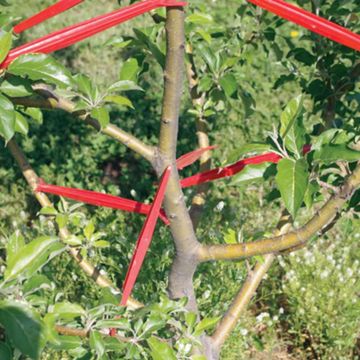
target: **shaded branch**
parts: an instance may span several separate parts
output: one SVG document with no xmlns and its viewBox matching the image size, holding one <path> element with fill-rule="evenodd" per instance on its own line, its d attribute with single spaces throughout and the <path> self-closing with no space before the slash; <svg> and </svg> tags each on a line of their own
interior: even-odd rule
<svg viewBox="0 0 360 360">
<path fill-rule="evenodd" d="M 84 111 L 75 111 L 75 104 L 72 102 L 58 96 L 52 92 L 42 89 L 38 89 L 42 97 L 17 97 L 11 98 L 14 104 L 28 107 L 32 107 L 46 109 L 57 109 L 62 110 L 75 116 L 102 133 L 118 141 L 145 158 L 150 162 L 153 163 L 155 154 L 155 149 L 151 146 L 147 145 L 137 138 L 112 124 L 109 124 L 102 129 L 98 121 L 92 118 Z"/>
<path fill-rule="evenodd" d="M 16 161 L 22 173 L 39 203 L 43 207 L 51 207 L 53 206 L 50 200 L 44 193 L 35 192 L 39 178 L 28 162 L 24 154 L 17 144 L 14 139 L 13 139 L 8 142 L 7 147 Z M 115 287 L 110 280 L 100 274 L 97 268 L 93 266 L 90 262 L 82 257 L 78 248 L 72 247 L 67 247 L 69 252 L 81 269 L 101 287 L 109 287 L 115 289 Z M 138 308 L 142 306 L 141 303 L 133 299 L 129 299 L 127 305 L 133 308 Z M 67 239 L 70 235 L 66 228 L 61 228 L 59 232 L 60 239 Z"/>
<path fill-rule="evenodd" d="M 205 93 L 199 93 L 198 88 L 199 79 L 195 63 L 191 44 L 187 43 L 186 46 L 187 61 L 186 66 L 186 73 L 188 81 L 190 97 L 194 108 L 203 107 L 205 100 Z M 190 211 L 190 215 L 194 227 L 196 228 L 200 220 L 205 202 L 206 194 L 208 191 L 210 185 L 206 183 L 199 185 L 196 191 L 196 195 L 193 197 Z M 198 141 L 198 144 L 200 148 L 209 146 L 208 127 L 206 120 L 201 112 L 196 118 L 195 122 L 196 126 L 196 133 Z M 200 158 L 200 173 L 211 169 L 211 164 L 210 151 L 206 151 Z"/>
<path fill-rule="evenodd" d="M 202 245 L 200 251 L 200 261 L 221 260 L 231 260 L 250 257 L 257 255 L 261 255 L 280 252 L 291 248 L 295 248 L 304 244 L 313 236 L 315 235 L 331 222 L 337 215 L 344 205 L 351 197 L 354 192 L 360 185 L 360 163 L 354 172 L 345 182 L 338 192 L 332 196 L 310 221 L 307 222 L 304 226 L 297 230 L 280 236 L 260 240 L 248 243 L 229 245 Z"/>
<path fill-rule="evenodd" d="M 244 283 L 232 303 L 230 307 L 219 323 L 214 333 L 211 338 L 214 347 L 219 352 L 223 344 L 237 325 L 239 319 L 244 312 L 249 303 L 256 292 L 263 278 L 276 258 L 275 254 L 267 254 L 262 262 L 258 261 L 253 270 L 250 271 Z M 277 226 L 276 234 L 280 235 L 288 231 L 291 226 L 291 218 L 285 210 Z"/>
</svg>

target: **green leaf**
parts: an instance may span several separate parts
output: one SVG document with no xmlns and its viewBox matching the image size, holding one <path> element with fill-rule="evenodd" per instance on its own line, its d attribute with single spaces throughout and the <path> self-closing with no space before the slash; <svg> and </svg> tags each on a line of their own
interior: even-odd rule
<svg viewBox="0 0 360 360">
<path fill-rule="evenodd" d="M 51 348 L 59 351 L 63 350 L 63 351 L 75 349 L 81 347 L 82 343 L 82 339 L 79 337 L 73 336 L 55 335 L 56 339 L 56 343 L 52 343 L 50 344 Z"/>
<path fill-rule="evenodd" d="M 303 125 L 302 120 L 300 116 L 302 112 L 303 108 L 303 100 L 302 96 L 298 96 L 290 101 L 281 115 L 281 123 L 280 134 L 282 138 L 287 149 L 293 153 L 299 158 L 302 156 L 302 149 L 305 142 L 305 129 Z"/>
<path fill-rule="evenodd" d="M 120 352 L 122 351 L 128 346 L 127 343 L 123 342 L 121 342 L 117 339 L 113 337 L 105 337 L 103 340 L 104 345 L 107 350 L 110 351 Z"/>
<path fill-rule="evenodd" d="M 314 197 L 316 193 L 319 189 L 319 186 L 317 182 L 315 181 L 311 181 L 310 183 L 309 181 L 304 197 L 304 202 L 308 210 L 309 208 L 309 211 L 312 207 L 314 201 Z"/>
<path fill-rule="evenodd" d="M 43 236 L 32 241 L 28 244 L 24 246 L 8 261 L 8 265 L 5 274 L 5 279 L 8 281 L 12 280 L 27 270 L 31 264 L 33 262 L 39 257 L 44 254 L 46 254 L 51 246 L 59 240 L 55 237 Z"/>
<path fill-rule="evenodd" d="M 134 28 L 133 30 L 135 34 L 139 41 L 141 41 L 151 53 L 163 69 L 165 68 L 165 55 L 161 50 L 157 44 L 153 41 L 150 38 L 145 32 L 139 29 Z"/>
<path fill-rule="evenodd" d="M 151 350 L 151 355 L 153 360 L 176 360 L 176 356 L 174 350 L 165 341 L 161 341 L 154 337 L 152 337 L 146 340 Z"/>
<path fill-rule="evenodd" d="M 95 229 L 95 225 L 94 225 L 93 221 L 89 221 L 84 229 L 84 234 L 87 240 L 90 240 L 93 234 Z"/>
<path fill-rule="evenodd" d="M 131 330 L 131 326 L 130 321 L 124 318 L 118 318 L 120 319 L 105 320 L 101 320 L 96 323 L 96 328 L 102 329 L 105 328 L 113 328 L 125 330 L 129 331 Z"/>
<path fill-rule="evenodd" d="M 27 135 L 29 128 L 28 122 L 22 114 L 18 112 L 15 112 L 15 131 L 24 135 Z"/>
<path fill-rule="evenodd" d="M 12 42 L 12 34 L 7 32 L 1 31 L 0 34 L 0 63 L 2 63 L 4 61 L 8 54 L 11 48 Z"/>
<path fill-rule="evenodd" d="M 215 54 L 210 47 L 203 45 L 198 47 L 198 51 L 199 49 L 200 54 L 204 60 L 213 74 L 217 74 L 220 64 L 220 60 L 218 54 Z"/>
<path fill-rule="evenodd" d="M 141 338 L 143 338 L 150 334 L 159 330 L 165 327 L 166 323 L 166 321 L 162 315 L 154 313 L 156 314 L 151 314 L 143 326 L 141 330 L 142 331 Z"/>
<path fill-rule="evenodd" d="M 298 210 L 303 202 L 304 197 L 308 184 L 308 179 L 309 175 L 307 162 L 303 159 L 297 160 L 287 159 L 283 159 L 278 163 L 277 168 L 278 172 L 276 176 L 276 182 L 280 192 L 283 200 L 287 209 L 294 219 Z"/>
<path fill-rule="evenodd" d="M 0 96 L 0 135 L 4 137 L 6 141 L 9 141 L 13 136 L 15 132 L 15 111 L 12 103 L 5 96 L 1 95 Z"/>
<path fill-rule="evenodd" d="M 48 206 L 50 207 L 45 207 L 40 210 L 39 213 L 39 214 L 46 215 L 57 215 L 58 213 L 56 209 L 52 206 Z"/>
<path fill-rule="evenodd" d="M 3 360 L 12 360 L 13 358 L 13 356 L 11 348 L 5 343 L 0 343 L 0 359 Z"/>
<path fill-rule="evenodd" d="M 123 38 L 116 36 L 115 38 L 111 39 L 105 43 L 105 46 L 113 46 L 119 49 L 124 48 L 132 42 L 132 40 L 125 40 L 124 42 Z"/>
<path fill-rule="evenodd" d="M 82 74 L 78 74 L 74 76 L 74 80 L 75 80 L 77 85 L 80 92 L 84 94 L 87 98 L 91 100 L 91 102 L 95 103 L 97 99 L 99 94 L 98 89 L 96 85 L 92 83 L 91 79 L 87 76 Z"/>
<path fill-rule="evenodd" d="M 349 148 L 346 144 L 334 145 L 330 144 L 322 146 L 319 150 L 314 151 L 314 160 L 327 164 L 338 161 L 346 161 L 351 162 L 360 160 L 360 152 Z"/>
<path fill-rule="evenodd" d="M 142 91 L 144 90 L 133 81 L 127 80 L 121 80 L 111 85 L 108 90 L 109 93 L 114 92 L 118 92 L 134 90 Z"/>
<path fill-rule="evenodd" d="M 41 110 L 37 108 L 27 108 L 21 111 L 24 113 L 34 120 L 35 120 L 36 123 L 40 125 L 43 123 L 43 115 Z"/>
<path fill-rule="evenodd" d="M 102 336 L 99 332 L 95 331 L 91 331 L 90 336 L 89 342 L 90 346 L 96 353 L 98 357 L 102 357 L 104 355 L 105 351 L 105 349 L 103 341 Z"/>
<path fill-rule="evenodd" d="M 69 245 L 72 246 L 80 246 L 82 243 L 82 239 L 79 237 L 73 234 L 70 235 L 64 239 L 63 240 L 64 243 Z"/>
<path fill-rule="evenodd" d="M 67 214 L 59 213 L 56 216 L 56 222 L 59 228 L 59 229 L 63 229 L 67 224 L 68 220 L 68 216 Z"/>
<path fill-rule="evenodd" d="M 301 113 L 303 106 L 303 98 L 301 95 L 297 97 L 292 99 L 286 106 L 283 112 L 282 112 L 280 120 L 281 120 L 280 134 L 283 139 L 286 135 L 290 129 L 293 125 L 295 121 Z"/>
<path fill-rule="evenodd" d="M 28 356 L 32 359 L 39 359 L 40 354 L 45 344 L 43 323 L 37 313 L 25 305 L 12 301 L 7 301 L 5 300 L 0 302 L 0 322 L 5 329 L 6 333 L 15 347 L 19 349 L 22 353 Z"/>
<path fill-rule="evenodd" d="M 119 78 L 121 79 L 119 80 L 127 80 L 134 81 L 134 83 L 137 79 L 137 76 L 139 72 L 139 67 L 137 59 L 133 58 L 128 58 L 124 63 L 121 69 Z"/>
<path fill-rule="evenodd" d="M 296 154 L 297 158 L 303 157 L 302 156 L 303 147 L 305 144 L 305 136 L 306 134 L 305 129 L 302 123 L 301 119 L 298 119 L 289 130 L 284 140 L 285 147 L 290 151 L 295 154 Z"/>
<path fill-rule="evenodd" d="M 85 309 L 84 311 L 83 307 L 78 304 L 67 302 L 69 301 L 65 301 L 63 302 L 59 302 L 54 305 L 52 312 L 57 318 L 60 318 L 66 320 L 73 320 L 73 319 L 78 317 L 85 316 L 86 314 Z"/>
<path fill-rule="evenodd" d="M 232 74 L 227 74 L 220 78 L 219 83 L 220 85 L 223 89 L 227 97 L 231 97 L 236 91 L 238 86 L 235 76 Z"/>
<path fill-rule="evenodd" d="M 237 240 L 236 231 L 232 229 L 228 229 L 224 235 L 224 240 L 226 244 L 236 244 L 237 242 Z"/>
<path fill-rule="evenodd" d="M 110 247 L 110 242 L 103 240 L 99 240 L 94 242 L 94 247 L 97 248 L 105 248 Z"/>
<path fill-rule="evenodd" d="M 110 116 L 108 110 L 104 107 L 99 107 L 101 108 L 96 108 L 91 111 L 91 116 L 98 121 L 101 127 L 101 128 L 105 128 L 110 122 Z"/>
<path fill-rule="evenodd" d="M 212 40 L 211 34 L 210 34 L 207 32 L 203 30 L 197 30 L 196 33 L 200 35 L 208 44 L 211 44 Z"/>
<path fill-rule="evenodd" d="M 28 267 L 25 273 L 25 276 L 28 277 L 32 276 L 40 269 L 44 266 L 55 257 L 59 255 L 64 251 L 65 251 L 65 245 L 59 242 L 56 242 L 49 246 L 49 248 L 37 257 L 34 260 Z"/>
<path fill-rule="evenodd" d="M 57 85 L 61 87 L 67 87 L 72 85 L 73 80 L 70 73 L 63 65 L 58 62 L 53 58 L 47 55 L 43 54 L 28 54 L 19 57 L 12 62 L 8 68 L 8 72 L 12 74 L 21 76 L 25 76 L 35 81 L 39 80 L 44 81 L 48 83 Z"/>
<path fill-rule="evenodd" d="M 39 290 L 44 288 L 51 289 L 51 282 L 45 275 L 39 274 L 35 275 L 29 279 L 24 283 L 23 290 L 24 294 L 28 295 Z"/>
<path fill-rule="evenodd" d="M 194 324 L 195 325 L 197 318 L 197 317 L 196 313 L 192 312 L 188 312 L 186 313 L 185 314 L 185 318 L 186 324 L 187 324 L 189 328 L 193 328 Z"/>
<path fill-rule="evenodd" d="M 186 17 L 186 22 L 191 23 L 202 25 L 211 24 L 213 21 L 213 19 L 211 15 L 197 12 L 198 13 L 194 13 Z"/>
<path fill-rule="evenodd" d="M 242 185 L 248 184 L 248 183 L 264 179 L 264 174 L 271 164 L 267 163 L 261 163 L 263 164 L 246 165 L 242 171 L 235 175 L 232 179 L 230 183 L 231 186 Z"/>
<path fill-rule="evenodd" d="M 13 97 L 23 97 L 30 96 L 33 92 L 29 80 L 24 79 L 20 77 L 11 76 L 8 77 L 10 78 L 2 82 L 0 87 L 0 91 L 8 96 Z"/>
<path fill-rule="evenodd" d="M 129 107 L 134 109 L 134 107 L 132 103 L 128 98 L 118 95 L 107 95 L 104 100 L 107 102 L 109 102 L 117 104 L 121 106 L 124 106 Z"/>
<path fill-rule="evenodd" d="M 7 258 L 7 263 L 11 262 L 14 257 L 19 251 L 21 248 L 25 246 L 25 242 L 24 238 L 20 232 L 19 231 L 15 231 L 10 237 L 6 246 L 6 254 L 7 252 L 6 260 Z"/>
<path fill-rule="evenodd" d="M 205 318 L 198 323 L 195 328 L 194 332 L 194 336 L 199 336 L 205 331 L 214 327 L 221 317 L 215 317 L 211 318 Z"/>
<path fill-rule="evenodd" d="M 271 145 L 264 143 L 250 143 L 244 145 L 237 149 L 233 150 L 227 158 L 227 162 L 231 163 L 239 160 L 240 157 L 245 154 L 256 153 L 260 154 L 261 153 L 273 151 L 273 149 Z"/>
</svg>

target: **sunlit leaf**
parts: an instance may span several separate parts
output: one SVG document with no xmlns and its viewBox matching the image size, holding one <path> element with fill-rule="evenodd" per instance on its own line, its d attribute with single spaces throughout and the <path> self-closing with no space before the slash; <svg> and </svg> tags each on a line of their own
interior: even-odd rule
<svg viewBox="0 0 360 360">
<path fill-rule="evenodd" d="M 304 199 L 304 197 L 308 184 L 308 166 L 305 159 L 296 160 L 288 159 L 282 159 L 278 164 L 277 168 L 278 172 L 276 176 L 276 181 L 283 200 L 287 209 L 294 219 Z"/>
</svg>

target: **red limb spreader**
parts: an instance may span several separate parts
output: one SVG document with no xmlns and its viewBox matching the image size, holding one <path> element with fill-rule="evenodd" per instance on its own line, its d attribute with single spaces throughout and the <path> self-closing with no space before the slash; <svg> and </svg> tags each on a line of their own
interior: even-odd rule
<svg viewBox="0 0 360 360">
<path fill-rule="evenodd" d="M 232 176 L 238 173 L 244 169 L 246 165 L 251 165 L 260 164 L 266 162 L 274 163 L 278 163 L 282 158 L 281 156 L 273 152 L 269 152 L 264 154 L 251 157 L 241 160 L 231 165 L 222 168 L 218 168 L 204 172 L 196 174 L 190 177 L 181 180 L 181 185 L 183 188 L 192 186 L 222 178 Z M 311 145 L 305 145 L 303 148 L 303 155 L 311 151 Z"/>
<path fill-rule="evenodd" d="M 180 170 L 192 164 L 201 157 L 202 154 L 210 150 L 212 150 L 216 148 L 218 146 L 214 145 L 216 146 L 211 146 L 200 148 L 198 149 L 183 155 L 176 160 L 177 169 Z"/>
<path fill-rule="evenodd" d="M 143 227 L 137 241 L 135 250 L 128 269 L 124 283 L 123 289 L 123 293 L 120 305 L 125 306 L 135 283 L 147 251 L 150 245 L 163 200 L 165 193 L 171 170 L 171 165 L 164 170 L 164 172 L 160 184 L 150 211 L 146 219 Z"/>
<path fill-rule="evenodd" d="M 174 7 L 187 5 L 183 2 L 174 0 L 145 0 L 100 16 L 87 20 L 75 25 L 70 26 L 18 47 L 10 51 L 7 57 L 0 67 L 4 69 L 19 56 L 29 53 L 50 53 L 70 46 L 85 39 L 110 28 L 133 18 L 137 16 L 160 7 Z"/>
<path fill-rule="evenodd" d="M 343 27 L 325 19 L 315 15 L 310 12 L 281 0 L 247 0 L 250 2 L 289 21 L 297 24 L 311 31 L 321 35 L 350 48 L 360 51 L 360 35 L 357 34 Z"/>
<path fill-rule="evenodd" d="M 14 32 L 18 34 L 43 22 L 64 12 L 84 1 L 85 0 L 59 0 L 58 2 L 25 20 L 16 25 L 13 29 Z"/>
<path fill-rule="evenodd" d="M 49 193 L 93 205 L 105 207 L 148 215 L 151 209 L 151 205 L 145 204 L 132 200 L 98 192 L 79 189 L 70 188 L 47 184 L 41 179 L 40 179 L 36 189 L 37 192 Z M 164 223 L 168 226 L 169 221 L 162 209 L 159 216 Z"/>
</svg>

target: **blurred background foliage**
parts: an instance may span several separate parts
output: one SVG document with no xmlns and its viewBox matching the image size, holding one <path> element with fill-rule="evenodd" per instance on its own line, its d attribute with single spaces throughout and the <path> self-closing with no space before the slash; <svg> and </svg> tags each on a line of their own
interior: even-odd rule
<svg viewBox="0 0 360 360">
<path fill-rule="evenodd" d="M 193 0 L 188 7 L 201 14 L 200 18 L 187 22 L 187 36 L 193 45 L 195 62 L 202 80 L 200 86 L 211 100 L 207 120 L 210 142 L 219 146 L 213 153 L 213 165 L 220 166 L 228 163 L 236 150 L 245 143 L 263 141 L 278 123 L 281 111 L 290 99 L 300 94 L 305 93 L 306 128 L 315 133 L 324 122 L 330 97 L 339 94 L 329 120 L 332 127 L 352 126 L 359 130 L 359 84 L 348 75 L 359 65 L 356 53 L 283 21 L 242 1 L 205 1 Z M 325 236 L 310 243 L 307 249 L 290 256 L 284 256 L 274 265 L 245 315 L 223 349 L 222 359 L 359 359 L 360 300 L 359 263 L 360 224 L 350 215 L 346 216 Z M 78 120 L 60 111 L 44 111 L 42 123 L 31 123 L 28 137 L 17 137 L 37 173 L 49 183 L 106 192 L 146 202 L 151 200 L 156 178 L 149 165 L 121 145 L 89 128 Z M 156 144 L 161 110 L 162 82 L 161 66 L 151 54 L 130 46 L 123 47 L 123 41 L 136 37 L 133 28 L 154 32 L 158 47 L 163 46 L 164 32 L 161 25 L 154 30 L 154 22 L 148 14 L 59 52 L 54 56 L 74 72 L 86 74 L 102 89 L 119 77 L 120 70 L 128 58 L 137 58 L 140 67 L 139 84 L 146 91 L 129 93 L 134 109 L 115 106 L 110 107 L 111 122 L 152 144 Z M 272 182 L 232 186 L 225 180 L 213 182 L 198 230 L 199 240 L 209 242 L 222 242 L 255 238 L 273 229 L 280 214 L 279 202 L 265 197 L 273 188 Z M 0 236 L 3 242 L 17 229 L 30 238 L 54 231 L 46 217 L 38 216 L 39 207 L 7 150 L 0 146 Z M 120 287 L 144 217 L 84 205 L 78 210 L 94 222 L 97 231 L 103 231 L 111 246 L 105 249 L 89 248 L 88 255 Z M 202 264 L 195 279 L 201 313 L 207 316 L 219 316 L 226 310 L 246 275 L 246 262 Z M 157 301 L 160 294 L 165 292 L 169 268 L 174 249 L 168 229 L 158 226 L 153 242 L 134 290 L 134 297 L 145 302 Z M 72 262 L 68 255 L 64 254 L 46 266 L 45 273 L 61 292 L 64 300 L 80 302 L 85 306 L 94 306 L 102 295 Z M 30 40 L 72 23 L 118 8 L 116 0 L 89 0 L 71 10 L 21 35 L 19 42 Z M 356 32 L 360 30 L 359 5 L 352 1 L 302 1 L 297 4 L 312 10 L 321 9 L 321 15 L 335 20 Z M 189 112 L 192 106 L 185 83 L 180 124 L 178 154 L 183 154 L 197 147 L 195 128 L 196 111 Z M 52 1 L 31 1 L 14 0 L 4 11 L 25 17 L 49 5 Z M 229 64 L 224 70 L 211 71 L 204 55 L 206 47 Z M 51 353 L 42 355 L 44 359 L 68 359 L 67 355 Z M 223 74 L 228 74 L 230 90 L 226 91 L 220 84 Z M 197 164 L 183 171 L 184 176 L 197 172 Z M 351 88 L 344 96 L 340 93 L 347 79 Z M 309 216 L 305 209 L 300 215 L 299 222 Z M 211 77 L 213 89 L 208 88 L 206 77 Z M 185 191 L 190 200 L 195 189 Z M 74 224 L 75 231 L 82 232 L 81 225 Z M 236 83 L 236 88 L 231 92 L 232 78 Z"/>
</svg>

